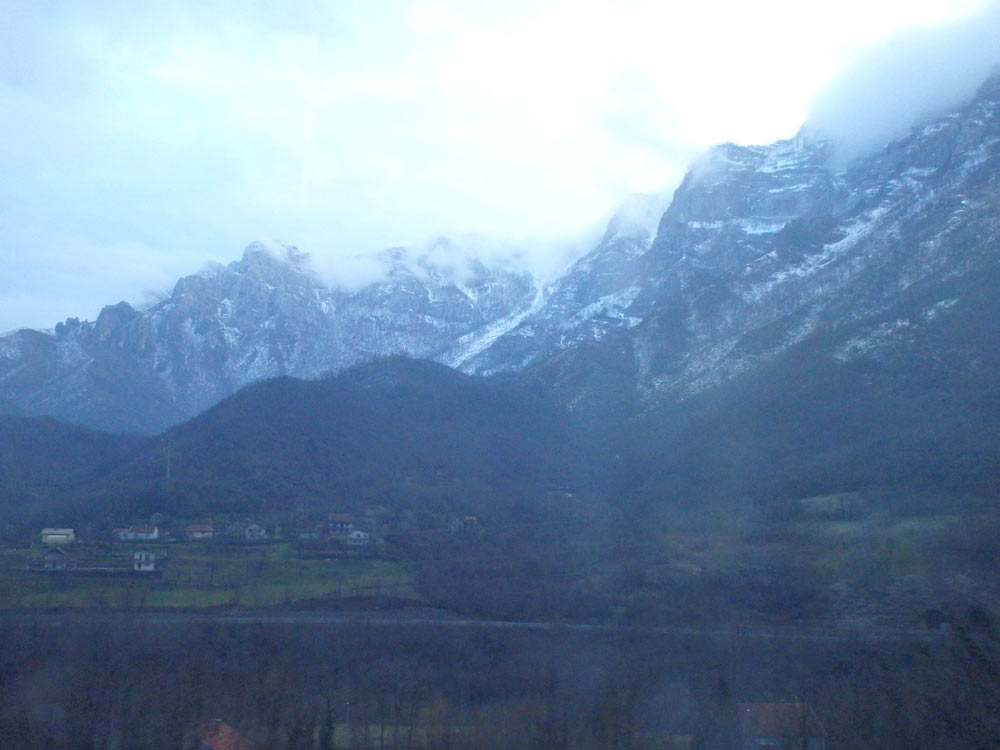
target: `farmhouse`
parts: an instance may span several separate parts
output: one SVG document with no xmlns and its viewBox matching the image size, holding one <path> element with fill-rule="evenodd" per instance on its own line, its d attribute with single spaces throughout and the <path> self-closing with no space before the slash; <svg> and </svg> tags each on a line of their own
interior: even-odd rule
<svg viewBox="0 0 1000 750">
<path fill-rule="evenodd" d="M 461 518 L 453 517 L 449 525 L 450 531 L 454 532 L 465 531 L 473 531 L 479 529 L 479 519 L 473 515 L 467 515 Z"/>
<path fill-rule="evenodd" d="M 68 570 L 77 568 L 77 561 L 68 555 L 65 551 L 57 547 L 49 550 L 40 558 L 41 568 L 44 570 Z"/>
<path fill-rule="evenodd" d="M 192 524 L 185 527 L 184 533 L 187 540 L 193 541 L 213 538 L 214 532 L 214 527 L 210 524 Z"/>
<path fill-rule="evenodd" d="M 246 520 L 237 522 L 229 526 L 226 533 L 232 538 L 244 541 L 255 541 L 262 540 L 267 538 L 267 533 L 263 526 L 251 520 Z"/>
<path fill-rule="evenodd" d="M 328 517 L 328 527 L 330 535 L 339 536 L 345 536 L 350 534 L 354 529 L 354 518 L 352 514 L 346 513 L 331 513 Z"/>
<path fill-rule="evenodd" d="M 370 535 L 366 532 L 355 529 L 348 534 L 346 541 L 348 545 L 357 546 L 364 546 L 369 544 L 370 540 Z"/>
<path fill-rule="evenodd" d="M 826 734 L 816 714 L 808 704 L 796 702 L 775 702 L 771 703 L 743 703 L 738 705 L 738 716 L 742 739 L 742 750 L 826 750 Z"/>
<path fill-rule="evenodd" d="M 76 539 L 73 528 L 44 528 L 41 533 L 41 543 L 49 545 L 60 545 L 74 542 Z"/>
<path fill-rule="evenodd" d="M 133 572 L 154 572 L 156 555 L 148 549 L 142 548 L 134 553 L 133 558 Z"/>
<path fill-rule="evenodd" d="M 121 528 L 113 529 L 113 536 L 120 541 L 152 541 L 159 538 L 159 529 L 157 526 L 148 524 L 142 524 Z"/>
</svg>

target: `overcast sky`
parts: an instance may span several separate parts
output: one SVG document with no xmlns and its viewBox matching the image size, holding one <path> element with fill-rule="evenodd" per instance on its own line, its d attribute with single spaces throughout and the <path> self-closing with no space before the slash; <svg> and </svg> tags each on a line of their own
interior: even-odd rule
<svg viewBox="0 0 1000 750">
<path fill-rule="evenodd" d="M 1000 47 L 1000 3 L 981 0 L 841 0 L 835 3 L 776 0 L 683 3 L 582 0 L 293 3 L 203 0 L 187 3 L 0 1 L 0 301 L 0 329 L 50 326 L 70 315 L 93 319 L 102 305 L 124 299 L 140 305 L 209 261 L 229 262 L 254 239 L 279 239 L 314 255 L 327 269 L 350 268 L 336 259 L 395 245 L 417 245 L 436 235 L 479 235 L 526 248 L 524 261 L 544 271 L 556 267 L 574 241 L 583 244 L 631 192 L 672 190 L 695 155 L 714 142 L 764 143 L 793 135 L 809 114 L 858 148 L 890 136 L 916 112 L 972 91 Z"/>
</svg>

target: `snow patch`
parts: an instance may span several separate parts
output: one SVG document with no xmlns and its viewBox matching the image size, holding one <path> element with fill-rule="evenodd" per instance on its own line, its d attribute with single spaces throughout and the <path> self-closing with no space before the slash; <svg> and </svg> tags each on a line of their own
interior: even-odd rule
<svg viewBox="0 0 1000 750">
<path fill-rule="evenodd" d="M 948 298 L 940 301 L 923 311 L 922 315 L 923 319 L 929 322 L 934 320 L 944 314 L 948 313 L 959 300 L 956 298 Z"/>
<path fill-rule="evenodd" d="M 603 314 L 623 320 L 627 319 L 622 310 L 630 306 L 643 289 L 638 286 L 631 286 L 600 298 L 584 307 L 560 326 L 561 330 L 566 330 L 578 327 L 597 315 Z"/>
<path fill-rule="evenodd" d="M 801 279 L 812 275 L 831 263 L 872 233 L 881 218 L 889 212 L 888 204 L 884 204 L 862 214 L 843 227 L 844 235 L 840 240 L 825 245 L 821 251 L 808 257 L 799 264 L 778 270 L 766 280 L 750 287 L 741 294 L 742 299 L 749 303 L 759 302 L 772 290 L 790 279 Z"/>
<path fill-rule="evenodd" d="M 944 121 L 933 122 L 929 125 L 925 125 L 921 130 L 919 135 L 923 136 L 934 135 L 935 133 L 939 133 L 951 124 L 948 120 L 942 120 Z"/>
<path fill-rule="evenodd" d="M 886 346 L 897 338 L 900 331 L 910 328 L 912 324 L 910 320 L 905 318 L 899 318 L 882 324 L 877 328 L 867 334 L 851 338 L 838 348 L 833 355 L 838 362 L 845 363 Z"/>
<path fill-rule="evenodd" d="M 786 226 L 787 222 L 778 222 L 754 218 L 740 218 L 740 219 L 705 221 L 690 220 L 686 224 L 690 229 L 701 230 L 718 230 L 730 226 L 736 227 L 745 233 L 751 235 L 776 233 Z"/>
<path fill-rule="evenodd" d="M 83 350 L 76 339 L 70 339 L 57 342 L 56 348 L 57 357 L 60 364 L 74 369 L 78 369 L 93 360 Z"/>
<path fill-rule="evenodd" d="M 754 219 L 744 219 L 734 222 L 747 234 L 753 235 L 766 234 L 772 234 L 778 232 L 786 226 L 788 222 L 777 222 Z"/>
<path fill-rule="evenodd" d="M 443 361 L 450 366 L 457 369 L 491 346 L 497 339 L 516 328 L 523 321 L 540 310 L 544 303 L 546 296 L 543 286 L 535 280 L 535 295 L 530 305 L 526 308 L 499 319 L 484 327 L 460 337 L 452 351 L 457 352 Z"/>
<path fill-rule="evenodd" d="M 786 192 L 801 192 L 814 188 L 814 183 L 799 183 L 794 185 L 784 186 L 770 189 L 766 192 L 770 194 L 774 194 Z"/>
<path fill-rule="evenodd" d="M 888 205 L 882 204 L 876 208 L 863 214 L 845 227 L 846 233 L 844 237 L 836 242 L 825 245 L 822 255 L 835 254 L 855 245 L 863 238 L 870 234 L 877 221 L 888 212 Z"/>
<path fill-rule="evenodd" d="M 763 173 L 774 173 L 799 168 L 805 165 L 813 155 L 812 149 L 806 147 L 805 142 L 799 138 L 789 140 L 779 141 L 769 148 L 764 162 L 757 170 Z"/>
<path fill-rule="evenodd" d="M 13 360 L 18 359 L 21 355 L 21 338 L 19 334 L 15 333 L 0 339 L 0 357 Z"/>
</svg>

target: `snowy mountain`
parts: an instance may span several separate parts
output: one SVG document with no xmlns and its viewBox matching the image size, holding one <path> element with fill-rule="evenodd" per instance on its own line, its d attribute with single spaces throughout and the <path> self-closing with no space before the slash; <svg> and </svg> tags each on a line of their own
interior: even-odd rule
<svg viewBox="0 0 1000 750">
<path fill-rule="evenodd" d="M 568 272 L 547 289 L 532 308 L 526 311 L 505 331 L 488 341 L 481 339 L 478 349 L 464 351 L 447 362 L 468 372 L 486 374 L 521 369 L 546 357 L 589 339 L 598 340 L 610 331 L 635 325 L 641 320 L 636 309 L 627 315 L 624 311 L 631 308 L 644 284 L 637 262 L 650 248 L 656 236 L 656 228 L 665 206 L 662 197 L 638 195 L 632 197 L 612 219 L 598 246 L 572 266 Z"/>
<path fill-rule="evenodd" d="M 682 400 L 767 365 L 793 346 L 823 338 L 830 367 L 894 356 L 905 366 L 939 366 L 932 352 L 919 349 L 968 312 L 975 312 L 972 288 L 1000 270 L 997 244 L 1000 233 L 1000 77 L 993 77 L 965 108 L 917 126 L 908 136 L 841 169 L 834 165 L 832 144 L 804 136 L 758 148 L 725 144 L 711 149 L 689 172 L 661 219 L 656 237 L 646 248 L 639 233 L 625 238 L 610 231 L 601 246 L 584 258 L 552 289 L 545 304 L 467 364 L 470 371 L 491 372 L 537 364 L 562 391 L 566 403 L 608 399 L 608 368 L 613 369 L 617 399 L 628 389 L 638 404 Z"/>
<path fill-rule="evenodd" d="M 377 259 L 386 269 L 382 279 L 353 292 L 329 287 L 312 271 L 307 257 L 292 249 L 251 245 L 240 261 L 181 279 L 167 299 L 144 311 L 123 303 L 104 309 L 95 322 L 65 321 L 52 333 L 24 330 L 0 339 L 0 410 L 28 415 L 49 415 L 113 431 L 153 432 L 193 416 L 248 383 L 281 374 L 314 378 L 369 358 L 399 353 L 434 359 L 474 375 L 529 370 L 548 381 L 566 405 L 630 411 L 685 400 L 773 365 L 789 352 L 807 347 L 829 368 L 897 367 L 938 371 L 986 366 L 991 348 L 972 347 L 964 331 L 989 303 L 987 280 L 1000 276 L 997 249 L 1000 227 L 1000 77 L 994 76 L 967 106 L 919 125 L 906 137 L 841 167 L 832 144 L 805 134 L 767 146 L 717 145 L 694 165 L 668 205 L 658 198 L 634 198 L 611 222 L 600 244 L 545 290 L 529 274 L 473 263 L 459 272 L 424 256 L 391 249 Z"/>
<path fill-rule="evenodd" d="M 434 359 L 460 339 L 532 306 L 539 291 L 530 275 L 472 262 L 460 271 L 437 266 L 427 254 L 415 256 L 400 249 L 386 251 L 376 260 L 385 266 L 384 278 L 353 292 L 328 287 L 312 271 L 308 257 L 293 248 L 250 244 L 240 261 L 181 279 L 167 298 L 147 310 L 136 310 L 124 302 L 105 308 L 95 322 L 65 321 L 51 333 L 23 330 L 0 339 L 0 400 L 14 405 L 12 411 L 28 415 L 46 414 L 110 431 L 153 432 L 197 414 L 248 383 L 280 375 L 314 378 L 370 358 L 399 353 Z"/>
</svg>

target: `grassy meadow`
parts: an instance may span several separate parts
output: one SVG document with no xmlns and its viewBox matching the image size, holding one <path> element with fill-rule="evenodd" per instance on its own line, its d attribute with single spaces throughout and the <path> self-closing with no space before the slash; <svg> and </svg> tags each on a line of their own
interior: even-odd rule
<svg viewBox="0 0 1000 750">
<path fill-rule="evenodd" d="M 72 574 L 28 572 L 28 562 L 41 556 L 43 549 L 0 550 L 0 609 L 33 608 L 175 608 L 272 607 L 309 602 L 378 597 L 418 599 L 407 574 L 398 564 L 378 559 L 350 558 L 300 559 L 290 544 L 272 544 L 256 546 L 216 545 L 202 542 L 149 546 L 158 555 L 157 566 L 163 573 L 161 578 L 120 577 L 106 578 Z M 121 544 L 106 552 L 78 545 L 65 548 L 81 565 L 113 562 L 123 567 L 130 565 L 132 546 Z"/>
</svg>

